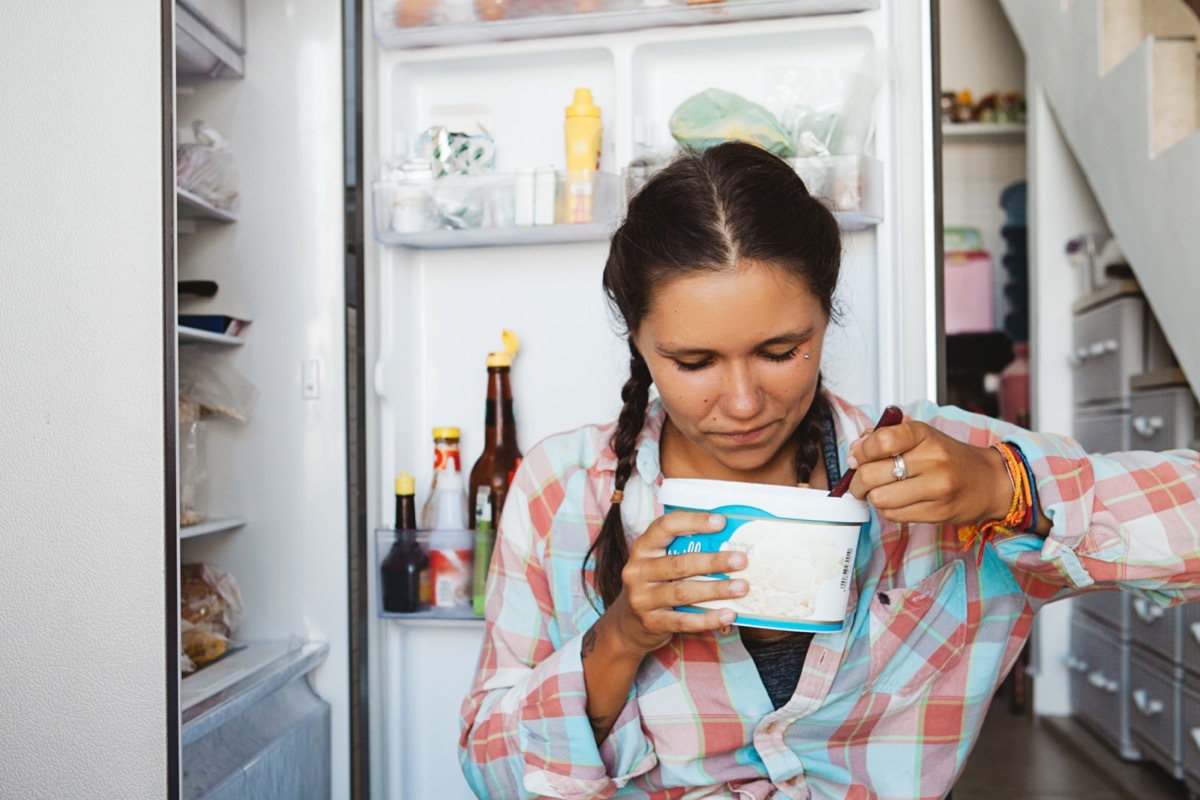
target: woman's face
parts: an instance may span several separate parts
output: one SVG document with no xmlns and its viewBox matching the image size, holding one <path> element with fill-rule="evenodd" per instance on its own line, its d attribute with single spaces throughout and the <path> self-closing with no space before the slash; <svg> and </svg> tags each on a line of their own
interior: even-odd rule
<svg viewBox="0 0 1200 800">
<path fill-rule="evenodd" d="M 785 446 L 810 407 L 816 390 L 823 339 L 828 320 L 819 301 L 800 279 L 773 265 L 744 262 L 734 271 L 698 273 L 674 279 L 656 287 L 650 307 L 633 339 L 661 394 L 669 422 L 682 436 L 667 432 L 673 451 L 671 460 L 691 476 L 778 483 L 782 473 L 791 474 L 792 449 Z"/>
</svg>

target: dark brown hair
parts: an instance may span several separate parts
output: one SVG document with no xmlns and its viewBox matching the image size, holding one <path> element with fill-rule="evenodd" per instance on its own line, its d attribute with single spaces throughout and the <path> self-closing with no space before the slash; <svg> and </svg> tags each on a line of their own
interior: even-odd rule
<svg viewBox="0 0 1200 800">
<path fill-rule="evenodd" d="M 839 228 L 831 212 L 808 192 L 802 180 L 787 163 L 755 145 L 729 141 L 700 153 L 687 151 L 653 176 L 629 202 L 626 218 L 613 236 L 602 282 L 613 311 L 629 335 L 630 376 L 621 390 L 623 405 L 611 443 L 617 458 L 613 490 L 623 490 L 634 466 L 636 442 L 645 422 L 652 379 L 647 365 L 632 339 L 652 302 L 654 288 L 667 280 L 690 273 L 734 270 L 743 260 L 772 265 L 800 278 L 819 301 L 828 318 L 833 316 L 833 295 L 840 269 L 841 241 Z M 618 503 L 612 503 L 599 534 L 584 559 L 585 584 L 588 559 L 595 557 L 594 588 L 606 606 L 613 604 L 623 588 L 621 572 L 628 559 L 628 546 Z M 819 384 L 813 403 L 792 437 L 798 443 L 794 469 L 798 482 L 808 482 L 821 454 L 821 435 L 829 409 Z"/>
</svg>

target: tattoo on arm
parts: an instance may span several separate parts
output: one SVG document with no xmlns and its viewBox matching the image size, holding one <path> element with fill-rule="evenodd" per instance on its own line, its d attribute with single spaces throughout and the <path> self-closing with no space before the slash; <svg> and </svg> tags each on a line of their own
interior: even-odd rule
<svg viewBox="0 0 1200 800">
<path fill-rule="evenodd" d="M 597 636 L 596 632 L 594 628 L 590 628 L 583 636 L 581 648 L 581 659 L 586 659 L 590 654 L 594 650 Z"/>
</svg>

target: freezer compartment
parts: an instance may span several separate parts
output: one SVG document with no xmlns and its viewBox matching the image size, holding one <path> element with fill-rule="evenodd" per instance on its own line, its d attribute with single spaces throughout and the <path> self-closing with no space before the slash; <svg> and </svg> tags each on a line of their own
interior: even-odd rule
<svg viewBox="0 0 1200 800">
<path fill-rule="evenodd" d="M 1182 629 L 1182 611 L 1180 607 L 1165 608 L 1141 597 L 1131 597 L 1129 602 L 1130 606 L 1130 641 L 1163 658 L 1173 665 L 1182 663 L 1183 634 Z"/>
<path fill-rule="evenodd" d="M 381 180 L 373 185 L 375 239 L 383 244 L 428 249 L 597 241 L 608 241 L 623 209 L 619 177 L 605 172 L 592 173 L 590 182 L 569 181 L 566 171 L 557 171 L 553 175 L 554 190 L 545 194 L 551 207 L 543 218 L 548 224 L 516 224 L 536 217 L 519 217 L 517 177 L 510 174 L 444 177 L 419 187 Z M 581 191 L 586 195 L 588 210 L 582 216 L 587 222 L 571 222 Z"/>
<path fill-rule="evenodd" d="M 1076 410 L 1074 420 L 1074 438 L 1090 453 L 1107 453 L 1130 450 L 1131 413 L 1127 408 L 1117 407 L 1104 407 Z"/>
<path fill-rule="evenodd" d="M 1132 738 L 1146 756 L 1177 778 L 1183 778 L 1179 737 L 1180 682 L 1177 678 L 1174 664 L 1164 662 L 1135 650 L 1130 657 L 1130 723 Z"/>
<path fill-rule="evenodd" d="M 374 0 L 372 4 L 375 38 L 384 49 L 403 49 L 476 43 L 490 41 L 595 34 L 635 29 L 754 19 L 848 13 L 879 8 L 879 0 L 726 0 L 722 2 L 689 2 L 685 0 L 548 0 Z"/>
<path fill-rule="evenodd" d="M 1071 646 L 1065 663 L 1071 671 L 1070 684 L 1072 707 L 1076 716 L 1121 757 L 1127 760 L 1138 760 L 1141 756 L 1131 737 L 1129 714 L 1129 646 L 1115 638 L 1109 630 L 1082 615 L 1073 615 L 1071 625 Z"/>
<path fill-rule="evenodd" d="M 1200 428 L 1200 408 L 1187 386 L 1181 386 L 1156 390 L 1134 391 L 1131 398 L 1130 439 L 1131 448 L 1136 450 L 1159 451 L 1190 447 Z"/>
</svg>

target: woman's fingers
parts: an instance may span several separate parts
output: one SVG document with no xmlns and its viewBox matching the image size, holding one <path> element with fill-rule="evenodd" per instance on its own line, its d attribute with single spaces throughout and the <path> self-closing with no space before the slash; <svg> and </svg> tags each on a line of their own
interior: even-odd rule
<svg viewBox="0 0 1200 800">
<path fill-rule="evenodd" d="M 648 558 L 641 562 L 642 566 L 641 578 L 653 582 L 666 582 L 703 575 L 733 572 L 745 568 L 747 561 L 747 555 L 741 551 L 705 552 L 682 553 Z"/>
<path fill-rule="evenodd" d="M 726 524 L 723 515 L 708 512 L 676 511 L 664 515 L 652 522 L 645 532 L 634 541 L 633 550 L 640 551 L 636 554 L 643 557 L 662 555 L 670 543 L 677 537 L 699 533 L 712 533 L 722 530 Z M 635 554 L 631 550 L 631 557 Z"/>
<path fill-rule="evenodd" d="M 919 445 L 924 439 L 929 428 L 923 423 L 912 421 L 905 421 L 893 426 L 870 430 L 850 445 L 850 455 L 857 464 L 859 469 L 871 462 L 887 459 L 898 453 L 904 453 Z"/>
</svg>

